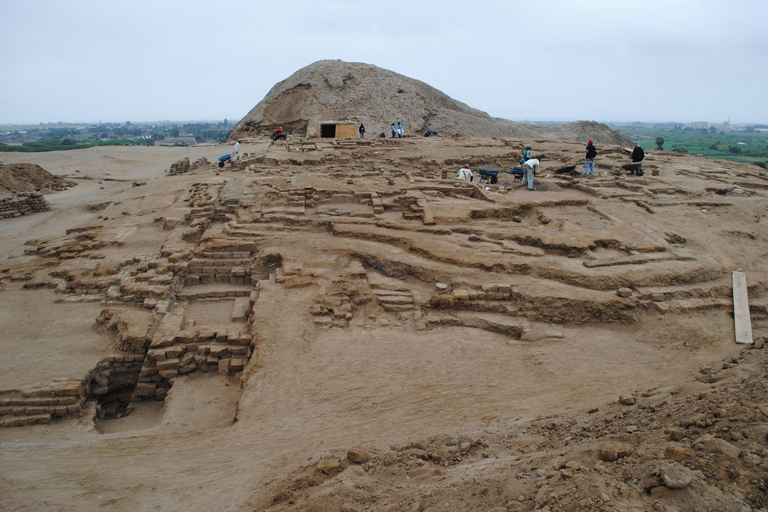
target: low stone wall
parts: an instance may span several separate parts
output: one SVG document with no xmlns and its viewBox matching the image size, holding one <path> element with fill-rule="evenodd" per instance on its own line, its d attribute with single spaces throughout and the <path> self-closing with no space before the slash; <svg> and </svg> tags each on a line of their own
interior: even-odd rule
<svg viewBox="0 0 768 512">
<path fill-rule="evenodd" d="M 71 379 L 69 380 L 31 389 L 17 390 L 6 390 L 0 391 L 0 428 L 40 423 L 49 423 L 53 417 L 65 417 L 79 414 L 85 394 L 82 379 Z"/>
<path fill-rule="evenodd" d="M 417 191 L 409 191 L 403 196 L 394 198 L 394 203 L 399 205 L 403 212 L 403 218 L 407 220 L 422 220 L 425 225 L 435 225 L 433 212 L 428 206 L 427 201 L 421 193 Z"/>
<path fill-rule="evenodd" d="M 0 196 L 0 219 L 4 219 L 18 217 L 31 213 L 50 210 L 50 205 L 40 192 L 26 192 L 10 195 Z"/>
<path fill-rule="evenodd" d="M 73 378 L 55 381 L 50 384 L 37 386 L 30 389 L 8 390 L 0 390 L 0 428 L 20 426 L 39 423 L 48 424 L 53 419 L 76 417 L 80 415 L 86 400 L 93 396 L 98 398 L 122 386 L 130 385 L 138 380 L 139 373 L 144 363 L 144 355 L 140 353 L 132 354 L 111 355 L 103 359 L 82 378 Z"/>
<path fill-rule="evenodd" d="M 132 401 L 153 400 L 160 400 L 164 398 L 176 377 L 196 371 L 215 372 L 225 375 L 243 370 L 254 349 L 250 334 L 225 330 L 202 329 L 191 331 L 181 331 L 170 340 L 171 346 L 157 346 L 165 343 L 153 343 L 153 347 L 148 351 Z"/>
<path fill-rule="evenodd" d="M 192 170 L 206 167 L 210 165 L 210 163 L 206 157 L 202 157 L 191 164 L 189 158 L 187 157 L 172 164 L 168 172 L 168 176 L 173 176 L 177 175 L 184 174 Z"/>
<path fill-rule="evenodd" d="M 200 168 L 206 167 L 210 165 L 210 163 L 206 157 L 202 157 L 197 160 L 191 165 L 191 170 L 194 170 Z"/>
<path fill-rule="evenodd" d="M 169 176 L 177 175 L 187 173 L 190 169 L 190 162 L 188 157 L 180 160 L 172 164 L 168 173 Z"/>
<path fill-rule="evenodd" d="M 247 297 L 235 298 L 229 325 L 182 329 L 183 316 L 171 313 L 166 314 L 156 329 L 140 373 L 135 391 L 132 398 L 133 402 L 164 399 L 176 377 L 197 371 L 210 372 L 226 375 L 242 371 L 256 349 L 254 341 L 250 332 L 253 307 L 259 296 L 259 286 Z"/>
<path fill-rule="evenodd" d="M 249 266 L 253 260 L 247 252 L 227 252 L 225 253 L 214 253 L 216 257 L 207 257 L 200 254 L 190 261 L 185 281 L 186 285 L 208 284 L 215 283 L 251 284 Z"/>
<path fill-rule="evenodd" d="M 615 322 L 629 324 L 637 321 L 636 315 L 640 302 L 633 298 L 620 298 L 600 299 L 550 296 L 544 295 L 527 296 L 522 294 L 509 284 L 487 285 L 474 285 L 464 284 L 451 290 L 433 294 L 428 303 L 429 309 L 460 310 L 493 312 L 522 317 L 530 321 L 560 324 L 587 324 Z"/>
</svg>

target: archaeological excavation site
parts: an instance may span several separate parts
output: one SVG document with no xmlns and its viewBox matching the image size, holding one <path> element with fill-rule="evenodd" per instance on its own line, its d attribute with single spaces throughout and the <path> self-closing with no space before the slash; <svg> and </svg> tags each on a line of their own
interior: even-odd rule
<svg viewBox="0 0 768 512">
<path fill-rule="evenodd" d="M 3 153 L 0 179 L 0 296 L 0 510 L 495 511 L 764 511 L 768 505 L 768 358 L 764 345 L 768 330 L 768 174 L 758 167 L 663 151 L 648 152 L 642 176 L 627 176 L 629 139 L 601 124 L 577 123 L 545 131 L 491 118 L 462 104 L 425 114 L 415 107 L 400 116 L 409 136 L 395 139 L 373 137 L 396 119 L 388 99 L 356 117 L 369 127 L 369 139 L 323 137 L 313 131 L 324 122 L 353 119 L 322 87 L 358 95 L 370 72 L 378 82 L 400 80 L 392 90 L 405 102 L 430 100 L 427 84 L 325 61 L 282 82 L 237 126 L 228 145 L 182 147 L 105 147 L 37 154 Z M 528 143 L 540 163 L 532 192 L 510 172 Z M 599 148 L 596 179 L 583 176 L 584 145 L 592 137 Z M 457 180 L 462 165 L 500 171 L 496 180 Z M 241 139 L 239 158 L 216 164 Z M 285 141 L 266 138 L 279 125 L 289 133 Z M 304 114 L 295 104 L 311 104 L 314 117 Z M 427 128 L 442 135 L 424 138 Z"/>
</svg>

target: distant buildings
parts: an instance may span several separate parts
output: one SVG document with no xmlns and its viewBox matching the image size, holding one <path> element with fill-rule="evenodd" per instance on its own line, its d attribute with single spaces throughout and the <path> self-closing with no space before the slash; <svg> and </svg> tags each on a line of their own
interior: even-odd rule
<svg viewBox="0 0 768 512">
<path fill-rule="evenodd" d="M 187 145 L 192 145 L 197 144 L 196 137 L 192 134 L 187 133 L 183 133 L 176 137 L 167 137 L 158 143 L 161 146 L 172 146 L 180 144 Z"/>
</svg>

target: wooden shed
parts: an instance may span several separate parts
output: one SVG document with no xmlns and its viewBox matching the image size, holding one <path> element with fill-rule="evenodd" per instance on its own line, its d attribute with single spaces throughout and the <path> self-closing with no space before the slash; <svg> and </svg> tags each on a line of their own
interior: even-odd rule
<svg viewBox="0 0 768 512">
<path fill-rule="evenodd" d="M 356 122 L 347 120 L 342 121 L 322 120 L 317 122 L 316 133 L 320 138 L 339 138 L 343 139 L 358 138 L 358 126 Z"/>
</svg>

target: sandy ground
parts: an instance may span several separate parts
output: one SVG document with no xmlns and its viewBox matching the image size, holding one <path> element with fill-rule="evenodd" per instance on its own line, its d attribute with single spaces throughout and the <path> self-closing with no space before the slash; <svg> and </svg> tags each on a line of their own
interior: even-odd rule
<svg viewBox="0 0 768 512">
<path fill-rule="evenodd" d="M 318 151 L 294 151 L 284 145 L 253 144 L 244 171 L 211 168 L 172 178 L 163 174 L 180 157 L 216 159 L 226 148 L 98 148 L 58 153 L 2 155 L 3 162 L 30 162 L 77 181 L 77 187 L 48 196 L 53 210 L 0 222 L 0 345 L 4 354 L 0 389 L 25 388 L 36 382 L 84 375 L 106 355 L 120 353 L 113 334 L 96 328 L 95 319 L 108 302 L 59 302 L 51 289 L 23 289 L 23 283 L 44 283 L 58 270 L 77 283 L 126 258 L 154 258 L 171 246 L 194 252 L 197 243 L 235 238 L 257 241 L 256 266 L 269 254 L 280 254 L 284 279 L 265 269 L 249 324 L 228 324 L 234 300 L 170 302 L 170 311 L 184 316 L 185 325 L 250 329 L 256 348 L 244 371 L 227 376 L 199 372 L 176 377 L 165 400 L 136 403 L 125 418 L 95 422 L 87 413 L 47 424 L 0 429 L 0 510 L 491 510 L 701 510 L 734 496 L 752 511 L 767 506 L 759 488 L 766 479 L 762 408 L 729 417 L 728 404 L 758 403 L 765 394 L 765 354 L 734 344 L 729 272 L 739 267 L 748 273 L 755 340 L 768 335 L 765 195 L 768 179 L 756 168 L 693 157 L 650 156 L 648 168 L 662 169 L 661 176 L 613 179 L 620 155 L 604 157 L 598 183 L 556 178 L 553 170 L 578 159 L 582 148 L 566 143 L 542 143 L 541 191 L 452 184 L 454 160 L 501 167 L 523 142 L 474 139 L 429 139 L 348 150 L 318 144 Z M 721 480 L 707 474 L 721 459 L 690 459 L 701 466 L 691 485 L 672 497 L 642 489 L 651 462 L 667 463 L 661 437 L 689 416 L 698 418 L 708 397 L 719 397 L 724 413 L 688 430 L 689 445 L 725 417 L 747 437 L 711 431 L 740 447 L 740 477 Z M 23 252 L 31 245 L 66 240 L 65 229 L 98 226 L 101 246 L 73 259 L 57 260 Z M 373 190 L 388 199 L 414 189 L 424 195 L 437 224 L 404 219 L 397 203 L 388 202 L 378 218 L 354 193 Z M 222 205 L 237 197 L 237 207 L 214 214 L 200 239 L 182 239 L 194 183 Z M 512 285 L 512 297 L 464 307 L 450 293 L 503 283 Z M 633 445 L 631 457 L 602 473 L 595 468 L 598 443 L 607 440 Z M 421 298 L 415 310 L 389 312 L 371 295 L 386 286 Z M 312 305 L 350 303 L 351 318 L 329 330 L 315 321 Z M 309 187 L 334 193 L 293 213 L 288 195 Z M 563 476 L 553 464 L 577 460 L 579 477 Z M 346 460 L 353 447 L 371 454 L 371 462 L 359 465 Z M 175 290 L 223 290 L 246 286 L 213 284 Z M 163 314 L 140 324 L 152 338 Z M 327 212 L 347 204 L 353 216 L 337 218 Z M 629 285 L 634 297 L 620 300 L 615 288 Z M 616 403 L 620 395 L 637 398 L 631 409 Z M 350 272 L 357 261 L 365 267 L 367 279 Z M 436 281 L 450 285 L 442 303 Z M 110 203 L 98 212 L 86 209 L 87 204 Z M 440 169 L 451 168 L 448 182 L 440 181 Z M 641 427 L 637 434 L 626 434 L 625 424 Z"/>
<path fill-rule="evenodd" d="M 23 357 L 4 357 L 0 367 L 0 385 L 3 389 L 24 388 L 38 382 L 50 382 L 57 378 L 65 378 L 87 372 L 103 357 L 111 352 L 110 340 L 98 333 L 94 327 L 94 319 L 102 309 L 100 304 L 76 304 L 56 303 L 54 293 L 49 290 L 26 290 L 22 291 L 10 291 L 0 294 L 0 322 L 3 326 L 3 349 L 9 354 L 23 354 Z M 52 323 L 47 318 L 56 319 Z"/>
</svg>

